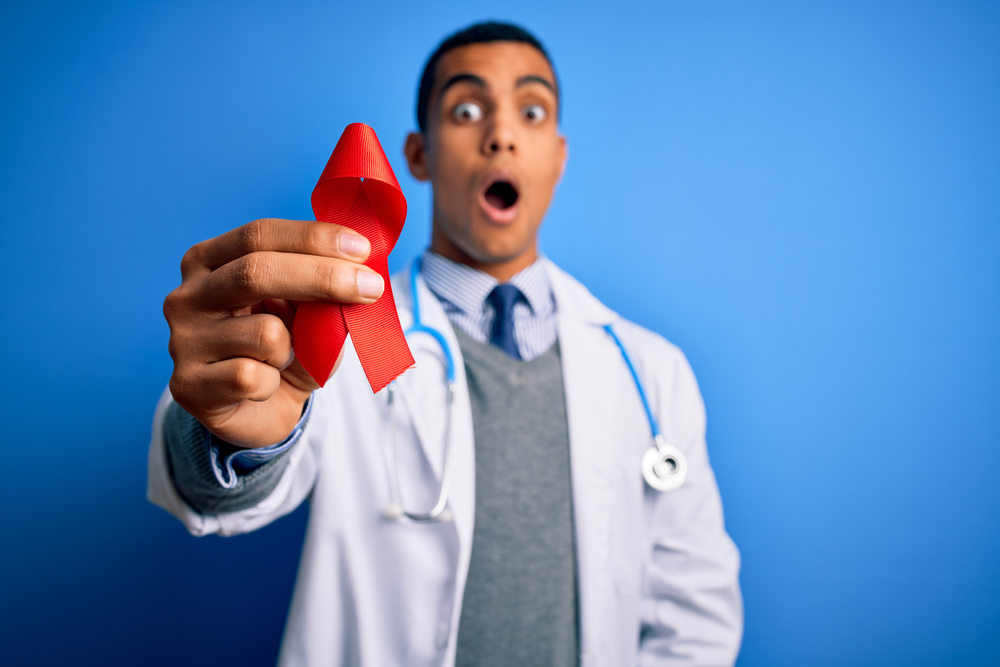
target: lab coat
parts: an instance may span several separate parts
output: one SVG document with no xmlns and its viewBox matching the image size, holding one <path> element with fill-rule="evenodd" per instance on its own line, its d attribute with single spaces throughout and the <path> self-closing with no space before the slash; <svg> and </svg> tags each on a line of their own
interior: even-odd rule
<svg viewBox="0 0 1000 667">
<path fill-rule="evenodd" d="M 720 498 L 705 446 L 705 410 L 694 376 L 682 353 L 661 337 L 619 317 L 553 263 L 543 259 L 555 297 L 569 431 L 578 576 L 580 655 L 583 666 L 656 665 L 728 665 L 735 661 L 742 633 L 742 603 L 738 585 L 739 553 L 724 529 Z M 172 399 L 166 391 L 157 410 L 149 456 L 148 499 L 179 518 L 193 535 L 233 535 L 255 530 L 290 512 L 309 497 L 310 516 L 293 599 L 279 656 L 280 665 L 453 665 L 475 518 L 475 453 L 470 402 L 460 347 L 444 310 L 421 279 L 417 279 L 423 322 L 444 334 L 455 357 L 457 386 L 451 420 L 453 474 L 449 504 L 452 522 L 425 524 L 385 517 L 391 498 L 390 417 L 385 390 L 373 396 L 352 346 L 348 343 L 339 372 L 315 395 L 311 418 L 276 489 L 256 507 L 230 513 L 202 515 L 184 503 L 169 479 L 162 432 L 163 416 Z M 437 501 L 447 412 L 443 354 L 430 335 L 412 333 L 408 341 L 417 364 L 398 379 L 397 433 L 403 498 L 408 511 L 425 511 Z M 620 352 L 603 326 L 611 322 L 633 359 L 667 441 L 683 450 L 690 465 L 686 483 L 678 490 L 662 494 L 645 485 L 640 469 L 642 455 L 651 444 L 650 428 L 632 378 Z M 408 269 L 392 280 L 403 329 L 412 322 Z"/>
</svg>

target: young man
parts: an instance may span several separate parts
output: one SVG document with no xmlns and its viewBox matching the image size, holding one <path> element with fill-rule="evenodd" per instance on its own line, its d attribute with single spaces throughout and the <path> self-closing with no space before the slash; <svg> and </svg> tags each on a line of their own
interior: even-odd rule
<svg viewBox="0 0 1000 667">
<path fill-rule="evenodd" d="M 373 395 L 352 346 L 346 345 L 337 370 L 322 390 L 294 359 L 290 334 L 296 302 L 317 300 L 372 304 L 383 292 L 382 278 L 362 264 L 369 252 L 368 240 L 335 224 L 263 219 L 192 247 L 182 262 L 182 284 L 164 301 L 175 371 L 157 413 L 150 453 L 149 499 L 177 516 L 193 534 L 230 535 L 257 529 L 311 499 L 310 523 L 280 659 L 283 665 L 725 665 L 734 662 L 743 629 L 737 551 L 724 530 L 721 503 L 707 456 L 703 405 L 693 375 L 681 352 L 657 335 L 621 319 L 537 251 L 537 233 L 566 161 L 566 139 L 558 132 L 559 87 L 549 56 L 534 37 L 513 25 L 489 23 L 471 27 L 444 41 L 426 65 L 417 100 L 419 132 L 409 135 L 405 150 L 412 175 L 433 185 L 433 232 L 430 250 L 392 283 L 403 329 L 413 326 L 417 300 L 422 324 L 441 332 L 444 345 L 422 332 L 408 335 L 416 364 L 389 390 Z M 664 493 L 644 482 L 643 465 L 654 418 L 689 466 L 685 483 Z M 453 357 L 454 385 L 446 383 L 447 353 Z M 639 394 L 643 389 L 653 414 L 648 419 Z M 413 520 L 418 513 L 436 514 L 436 521 Z"/>
</svg>

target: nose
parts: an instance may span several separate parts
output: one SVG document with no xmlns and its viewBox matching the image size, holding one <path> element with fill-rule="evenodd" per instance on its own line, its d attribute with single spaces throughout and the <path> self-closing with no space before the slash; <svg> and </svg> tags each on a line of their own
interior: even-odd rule
<svg viewBox="0 0 1000 667">
<path fill-rule="evenodd" d="M 514 151 L 514 144 L 509 142 L 505 142 L 501 139 L 498 138 L 491 141 L 488 149 L 490 153 L 498 153 L 504 150 Z"/>
<path fill-rule="evenodd" d="M 486 156 L 493 156 L 505 152 L 516 153 L 516 144 L 515 131 L 516 121 L 508 110 L 498 109 L 494 115 L 493 120 L 484 138 L 483 151 Z"/>
</svg>

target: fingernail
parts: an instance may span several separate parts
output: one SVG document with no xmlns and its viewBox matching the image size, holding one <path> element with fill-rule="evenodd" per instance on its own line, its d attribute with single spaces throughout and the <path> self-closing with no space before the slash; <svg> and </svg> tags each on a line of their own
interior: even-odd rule
<svg viewBox="0 0 1000 667">
<path fill-rule="evenodd" d="M 295 354 L 294 349 L 292 349 L 289 356 L 287 361 L 284 365 L 279 368 L 279 370 L 284 370 L 292 364 L 295 359 Z"/>
<path fill-rule="evenodd" d="M 381 296 L 384 288 L 384 282 L 381 276 L 377 273 L 369 271 L 358 271 L 356 279 L 359 294 L 363 297 L 371 299 L 376 299 Z"/>
<path fill-rule="evenodd" d="M 340 233 L 340 248 L 343 253 L 350 256 L 362 258 L 366 256 L 370 247 L 368 240 L 364 237 L 359 235 L 347 233 Z"/>
</svg>

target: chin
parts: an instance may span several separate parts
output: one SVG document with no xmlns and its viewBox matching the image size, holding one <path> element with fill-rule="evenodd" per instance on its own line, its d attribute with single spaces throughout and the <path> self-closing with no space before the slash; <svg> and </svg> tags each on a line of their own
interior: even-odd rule
<svg viewBox="0 0 1000 667">
<path fill-rule="evenodd" d="M 465 250 L 476 261 L 486 263 L 492 263 L 508 261 L 516 258 L 532 248 L 535 238 L 534 234 L 530 230 L 514 225 L 499 227 L 493 224 L 484 222 L 479 224 L 474 224 L 473 234 L 469 240 L 472 247 Z"/>
<path fill-rule="evenodd" d="M 509 261 L 517 258 L 533 248 L 539 225 L 530 222 L 526 208 L 522 207 L 517 216 L 509 222 L 499 223 L 493 221 L 481 207 L 474 204 L 462 214 L 456 211 L 449 215 L 439 208 L 435 212 L 435 229 L 446 238 L 449 244 L 475 262 L 483 264 L 492 264 Z"/>
</svg>

